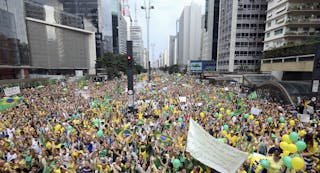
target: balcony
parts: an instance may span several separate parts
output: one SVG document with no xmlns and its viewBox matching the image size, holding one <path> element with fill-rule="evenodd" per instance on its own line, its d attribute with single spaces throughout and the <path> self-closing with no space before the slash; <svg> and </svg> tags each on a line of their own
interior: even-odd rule
<svg viewBox="0 0 320 173">
<path fill-rule="evenodd" d="M 291 17 L 293 18 L 288 18 L 286 21 L 286 25 L 319 25 L 320 21 L 320 18 L 312 17 L 305 17 L 305 18 L 303 17 L 295 18 Z"/>
<path fill-rule="evenodd" d="M 292 45 L 288 45 L 273 49 L 265 51 L 264 50 L 263 57 L 265 59 L 281 57 L 285 57 L 294 56 L 311 54 L 315 54 L 318 45 L 320 45 L 320 40 L 316 40 L 314 41 L 310 41 L 309 43 Z"/>
<path fill-rule="evenodd" d="M 298 4 L 290 5 L 288 9 L 288 12 L 320 12 L 320 3 L 314 3 L 310 4 L 302 3 L 300 4 Z"/>
<path fill-rule="evenodd" d="M 289 32 L 291 31 L 287 32 L 283 35 L 286 37 L 320 37 L 320 33 L 319 31 L 309 32 Z"/>
</svg>

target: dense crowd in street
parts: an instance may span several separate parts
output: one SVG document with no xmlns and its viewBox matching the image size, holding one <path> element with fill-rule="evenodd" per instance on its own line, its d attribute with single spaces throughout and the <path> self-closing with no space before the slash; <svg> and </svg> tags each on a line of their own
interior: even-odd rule
<svg viewBox="0 0 320 173">
<path fill-rule="evenodd" d="M 23 89 L 21 95 L 25 100 L 13 108 L 0 113 L 0 172 L 32 172 L 56 173 L 63 172 L 73 173 L 108 172 L 169 173 L 182 172 L 216 172 L 195 159 L 186 151 L 189 118 L 197 121 L 210 134 L 222 142 L 249 153 L 249 159 L 240 167 L 238 172 L 260 172 L 268 170 L 268 173 L 291 172 L 320 172 L 319 151 L 320 127 L 319 114 L 313 113 L 309 122 L 301 122 L 296 114 L 307 110 L 307 104 L 315 106 L 317 101 L 302 100 L 293 112 L 292 107 L 257 98 L 248 98 L 236 85 L 216 86 L 200 81 L 189 76 L 173 75 L 160 75 L 153 78 L 153 84 L 140 85 L 135 92 L 136 113 L 128 113 L 128 103 L 125 89 L 127 85 L 125 77 L 116 80 L 101 82 L 61 82 L 57 84 L 34 88 Z M 284 158 L 289 156 L 303 159 L 303 168 L 298 169 L 302 162 L 287 162 Z M 252 107 L 259 108 L 262 112 L 258 115 L 252 115 L 250 111 Z M 305 148 L 295 143 L 297 140 L 306 144 Z M 135 82 L 144 83 L 140 75 Z M 267 165 L 260 160 L 267 160 Z M 182 102 L 181 97 L 187 98 Z"/>
</svg>

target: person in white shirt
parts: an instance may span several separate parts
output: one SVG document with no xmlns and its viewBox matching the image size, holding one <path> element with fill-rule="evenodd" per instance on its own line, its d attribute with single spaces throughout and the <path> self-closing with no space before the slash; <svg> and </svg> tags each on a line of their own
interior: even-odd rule
<svg viewBox="0 0 320 173">
<path fill-rule="evenodd" d="M 9 153 L 7 153 L 6 158 L 7 162 L 9 162 L 16 159 L 17 157 L 16 152 L 15 154 L 15 150 L 11 149 Z"/>
</svg>

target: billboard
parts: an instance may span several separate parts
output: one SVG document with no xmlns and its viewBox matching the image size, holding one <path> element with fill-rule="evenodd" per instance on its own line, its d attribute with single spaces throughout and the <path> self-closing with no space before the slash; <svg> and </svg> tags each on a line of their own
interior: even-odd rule
<svg viewBox="0 0 320 173">
<path fill-rule="evenodd" d="M 198 60 L 194 61 L 191 61 L 190 66 L 190 71 L 193 72 L 197 72 L 210 71 L 214 71 L 216 70 L 216 66 L 214 61 L 205 61 Z"/>
<path fill-rule="evenodd" d="M 214 61 L 202 61 L 202 70 L 205 71 L 215 71 L 216 70 L 216 66 Z"/>
<path fill-rule="evenodd" d="M 202 72 L 202 61 L 191 61 L 190 66 L 190 71 L 193 72 Z"/>
</svg>

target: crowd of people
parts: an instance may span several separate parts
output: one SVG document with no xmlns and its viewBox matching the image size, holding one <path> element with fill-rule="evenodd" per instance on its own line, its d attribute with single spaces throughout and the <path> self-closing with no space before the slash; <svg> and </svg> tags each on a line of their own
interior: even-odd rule
<svg viewBox="0 0 320 173">
<path fill-rule="evenodd" d="M 22 89 L 21 95 L 25 99 L 21 103 L 14 107 L 0 113 L 0 172 L 63 173 L 119 172 L 142 173 L 207 172 L 217 172 L 198 161 L 186 152 L 188 125 L 190 118 L 198 122 L 209 134 L 234 147 L 251 154 L 258 153 L 269 158 L 269 165 L 268 172 L 274 173 L 285 172 L 294 172 L 293 168 L 287 170 L 282 158 L 283 151 L 280 147 L 282 136 L 291 132 L 297 132 L 300 138 L 306 142 L 307 148 L 298 154 L 305 160 L 305 167 L 299 172 L 319 172 L 319 153 L 318 144 L 320 137 L 320 126 L 319 115 L 316 111 L 312 116 L 310 122 L 304 123 L 300 121 L 296 113 L 289 107 L 257 98 L 248 99 L 237 86 L 214 86 L 204 81 L 200 81 L 190 76 L 172 75 L 159 75 L 153 79 L 153 84 L 147 84 L 140 80 L 140 87 L 135 89 L 135 100 L 136 112 L 128 113 L 128 103 L 126 89 L 127 81 L 125 77 L 120 79 L 102 82 L 62 82 L 42 87 Z M 254 159 L 250 157 L 238 171 L 247 173 L 262 171 L 254 168 Z M 261 109 L 260 115 L 251 115 L 249 110 L 253 107 Z M 301 105 L 299 109 L 306 109 L 306 105 Z M 179 164 L 173 162 L 179 159 Z M 179 100 L 184 96 L 186 100 Z"/>
</svg>

